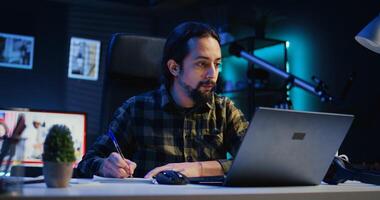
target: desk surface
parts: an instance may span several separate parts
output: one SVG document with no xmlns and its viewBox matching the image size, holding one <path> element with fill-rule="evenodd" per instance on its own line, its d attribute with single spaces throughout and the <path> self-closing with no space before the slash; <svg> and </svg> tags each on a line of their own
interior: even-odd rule
<svg viewBox="0 0 380 200">
<path fill-rule="evenodd" d="M 238 199 L 279 200 L 290 199 L 294 200 L 301 199 L 335 199 L 354 200 L 376 199 L 380 199 L 380 186 L 369 185 L 356 182 L 350 182 L 336 186 L 328 185 L 309 186 L 299 187 L 256 187 L 242 188 L 196 185 L 179 185 L 174 186 L 162 185 L 157 185 L 149 183 L 138 182 L 114 183 L 102 183 L 86 179 L 85 180 L 73 179 L 69 187 L 61 189 L 53 188 L 47 188 L 45 183 L 29 184 L 24 186 L 22 194 L 18 196 L 0 196 L 2 200 L 15 199 L 79 199 L 83 200 L 104 199 L 108 200 L 129 199 L 139 199 L 137 200 L 146 199 L 150 200 L 157 199 L 173 200 L 178 199 L 182 200 L 193 199 L 199 200 L 226 199 L 240 200 Z"/>
</svg>

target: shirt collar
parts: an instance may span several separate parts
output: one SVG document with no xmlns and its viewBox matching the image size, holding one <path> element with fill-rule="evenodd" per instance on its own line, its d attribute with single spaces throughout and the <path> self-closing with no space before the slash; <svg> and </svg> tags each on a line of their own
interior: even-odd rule
<svg viewBox="0 0 380 200">
<path fill-rule="evenodd" d="M 174 103 L 172 98 L 170 94 L 169 95 L 169 91 L 166 88 L 165 84 L 162 84 L 159 89 L 159 91 L 161 95 L 161 108 L 165 108 L 168 104 L 173 103 Z"/>
</svg>

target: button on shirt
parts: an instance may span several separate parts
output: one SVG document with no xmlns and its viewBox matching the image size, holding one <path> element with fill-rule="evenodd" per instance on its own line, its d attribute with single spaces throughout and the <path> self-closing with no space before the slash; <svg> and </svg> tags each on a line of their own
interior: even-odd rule
<svg viewBox="0 0 380 200">
<path fill-rule="evenodd" d="M 115 113 L 109 127 L 114 132 L 125 157 L 135 162 L 137 166 L 134 177 L 143 177 L 146 173 L 155 168 L 170 163 L 205 161 L 215 160 L 220 163 L 225 173 L 229 170 L 232 160 L 227 160 L 226 153 L 228 152 L 234 157 L 237 151 L 248 126 L 248 122 L 245 119 L 241 111 L 235 107 L 232 101 L 225 97 L 214 94 L 210 101 L 200 106 L 197 106 L 191 109 L 184 109 L 176 105 L 165 86 L 163 84 L 159 89 L 128 99 Z M 89 176 L 98 173 L 99 168 L 106 157 L 111 153 L 116 151 L 111 139 L 106 134 L 102 134 L 96 141 L 87 152 L 78 166 L 80 173 Z"/>
</svg>

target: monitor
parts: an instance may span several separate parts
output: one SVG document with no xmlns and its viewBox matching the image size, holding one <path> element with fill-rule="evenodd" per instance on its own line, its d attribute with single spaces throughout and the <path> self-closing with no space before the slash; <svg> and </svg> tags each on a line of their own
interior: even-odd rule
<svg viewBox="0 0 380 200">
<path fill-rule="evenodd" d="M 66 125 L 70 130 L 74 144 L 76 163 L 77 164 L 85 153 L 86 139 L 86 113 L 63 112 L 49 111 L 25 110 L 0 109 L 0 137 L 6 136 L 11 137 L 17 122 L 19 115 L 23 114 L 25 117 L 25 123 L 26 127 L 21 135 L 22 140 L 17 144 L 16 151 L 16 155 L 12 160 L 25 165 L 42 166 L 42 162 L 43 144 L 50 128 L 55 124 Z"/>
</svg>

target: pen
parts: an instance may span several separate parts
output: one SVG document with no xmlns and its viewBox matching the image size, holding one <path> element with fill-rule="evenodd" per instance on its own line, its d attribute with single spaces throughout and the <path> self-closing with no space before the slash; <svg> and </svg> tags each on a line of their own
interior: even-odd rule
<svg viewBox="0 0 380 200">
<path fill-rule="evenodd" d="M 113 132 L 111 131 L 113 130 L 109 130 L 108 133 L 108 135 L 111 139 L 112 140 L 115 147 L 117 151 L 124 160 L 126 158 L 124 157 L 120 148 L 117 142 Z"/>
<path fill-rule="evenodd" d="M 118 153 L 119 153 L 123 160 L 125 160 L 125 158 L 121 150 L 115 137 L 114 134 L 110 128 L 108 131 L 108 135 L 111 139 Z M 129 176 L 132 177 L 132 175 Z M 128 166 L 129 168 L 129 165 Z"/>
</svg>

